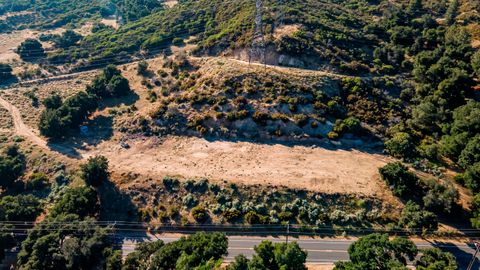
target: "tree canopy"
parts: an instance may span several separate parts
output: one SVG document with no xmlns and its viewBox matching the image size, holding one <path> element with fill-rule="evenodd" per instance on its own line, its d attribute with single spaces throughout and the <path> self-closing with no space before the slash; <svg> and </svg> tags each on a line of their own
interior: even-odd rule
<svg viewBox="0 0 480 270">
<path fill-rule="evenodd" d="M 161 241 L 146 243 L 138 246 L 135 251 L 127 256 L 124 267 L 126 269 L 196 269 L 214 261 L 219 261 L 223 256 L 227 254 L 228 241 L 225 235 L 220 233 L 208 233 L 200 232 L 187 237 L 183 237 L 176 241 L 166 244 Z"/>
<path fill-rule="evenodd" d="M 108 161 L 106 157 L 102 156 L 95 156 L 88 159 L 87 163 L 81 165 L 81 169 L 82 177 L 87 184 L 96 187 L 100 186 L 104 182 L 108 181 L 109 176 L 108 165 Z"/>
<path fill-rule="evenodd" d="M 25 61 L 33 61 L 37 59 L 45 57 L 45 53 L 42 45 L 38 40 L 29 38 L 20 44 L 18 48 L 17 47 L 17 52 L 21 58 Z"/>
<path fill-rule="evenodd" d="M 417 248 L 413 242 L 405 238 L 395 238 L 390 241 L 387 234 L 372 234 L 361 238 L 352 244 L 350 246 L 348 250 L 350 261 L 346 262 L 336 262 L 334 269 L 337 270 L 355 270 L 357 269 L 370 270 L 406 269 L 407 260 L 413 260 L 418 252 Z"/>
</svg>

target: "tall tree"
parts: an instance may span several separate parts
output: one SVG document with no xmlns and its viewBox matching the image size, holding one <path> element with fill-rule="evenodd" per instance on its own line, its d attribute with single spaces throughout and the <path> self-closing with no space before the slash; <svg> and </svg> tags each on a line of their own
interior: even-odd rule
<svg viewBox="0 0 480 270">
<path fill-rule="evenodd" d="M 97 156 L 93 157 L 90 157 L 87 162 L 81 166 L 82 177 L 87 184 L 92 186 L 97 187 L 108 180 L 110 174 L 108 170 L 108 161 L 106 157 L 102 156 Z"/>
<path fill-rule="evenodd" d="M 18 48 L 17 47 L 17 52 L 21 58 L 25 61 L 32 61 L 41 58 L 45 57 L 45 53 L 42 45 L 38 40 L 29 38 L 20 44 Z"/>
</svg>

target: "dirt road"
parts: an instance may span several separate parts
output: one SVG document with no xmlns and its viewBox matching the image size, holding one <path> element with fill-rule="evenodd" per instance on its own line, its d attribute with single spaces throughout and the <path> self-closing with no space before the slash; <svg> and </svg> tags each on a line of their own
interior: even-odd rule
<svg viewBox="0 0 480 270">
<path fill-rule="evenodd" d="M 1 97 L 0 98 L 0 105 L 9 111 L 12 117 L 14 126 L 15 134 L 23 137 L 43 149 L 49 151 L 53 150 L 54 151 L 66 154 L 72 151 L 71 149 L 64 147 L 60 145 L 50 143 L 41 137 L 34 131 L 24 123 L 20 112 L 17 107 L 16 107 Z"/>
<path fill-rule="evenodd" d="M 20 136 L 24 137 L 32 142 L 37 145 L 45 149 L 49 149 L 46 141 L 41 138 L 24 123 L 20 112 L 18 109 L 7 101 L 0 97 L 0 105 L 9 111 L 12 117 L 14 125 L 15 133 Z"/>
</svg>

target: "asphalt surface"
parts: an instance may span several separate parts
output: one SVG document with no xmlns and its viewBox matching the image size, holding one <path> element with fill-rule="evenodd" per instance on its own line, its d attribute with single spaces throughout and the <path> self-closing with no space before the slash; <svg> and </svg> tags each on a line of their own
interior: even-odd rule
<svg viewBox="0 0 480 270">
<path fill-rule="evenodd" d="M 308 251 L 307 264 L 332 264 L 337 261 L 348 260 L 348 247 L 356 240 L 341 239 L 303 238 L 299 239 L 290 237 L 288 241 L 295 241 L 304 249 Z M 243 254 L 251 259 L 254 252 L 254 247 L 264 240 L 269 240 L 273 242 L 286 242 L 285 237 L 269 237 L 247 236 L 228 236 L 229 242 L 228 254 L 223 260 L 228 262 L 233 260 L 236 255 Z M 414 241 L 418 248 L 421 249 L 436 247 L 454 254 L 459 264 L 459 269 L 466 269 L 475 251 L 474 245 L 469 243 L 455 242 L 423 241 Z M 123 255 L 125 256 L 134 250 L 136 243 L 146 241 L 151 241 L 160 239 L 167 243 L 178 240 L 181 236 L 171 235 L 149 235 L 140 236 L 130 235 L 128 236 L 116 237 L 118 243 L 122 245 Z M 480 264 L 477 258 L 473 269 L 480 269 Z"/>
</svg>

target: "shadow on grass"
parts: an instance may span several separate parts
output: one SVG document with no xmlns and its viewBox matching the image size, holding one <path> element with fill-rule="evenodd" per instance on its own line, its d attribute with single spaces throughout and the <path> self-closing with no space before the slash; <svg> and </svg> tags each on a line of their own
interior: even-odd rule
<svg viewBox="0 0 480 270">
<path fill-rule="evenodd" d="M 80 135 L 78 130 L 73 135 L 74 131 L 70 131 L 66 136 L 70 138 L 60 141 L 54 140 L 50 140 L 47 145 L 53 151 L 55 151 L 65 155 L 71 158 L 81 159 L 81 155 L 77 150 L 87 150 L 88 147 L 95 146 L 99 144 L 104 141 L 109 140 L 113 135 L 113 120 L 112 116 L 105 116 L 101 115 L 96 117 L 88 123 L 88 133 L 84 135 Z"/>
<path fill-rule="evenodd" d="M 65 131 L 65 138 L 61 140 L 50 140 L 47 144 L 51 150 L 66 155 L 71 158 L 80 159 L 82 158 L 78 150 L 88 150 L 89 147 L 96 146 L 101 143 L 110 139 L 113 135 L 113 116 L 109 115 L 99 115 L 86 122 L 85 125 L 88 129 L 87 134 L 80 134 L 80 129 L 70 130 Z M 114 108 L 121 105 L 126 106 L 133 105 L 140 97 L 132 91 L 129 95 L 119 98 L 113 98 L 102 100 L 99 106 L 99 110 L 103 110 L 107 108 Z"/>
<path fill-rule="evenodd" d="M 103 221 L 115 222 L 114 227 L 115 231 L 114 238 L 115 245 L 121 245 L 126 241 L 136 242 L 148 238 L 147 234 L 144 228 L 141 224 L 137 223 L 138 219 L 138 209 L 129 196 L 123 192 L 113 183 L 108 181 L 103 183 L 97 190 L 99 195 L 100 205 L 100 220 Z"/>
</svg>

